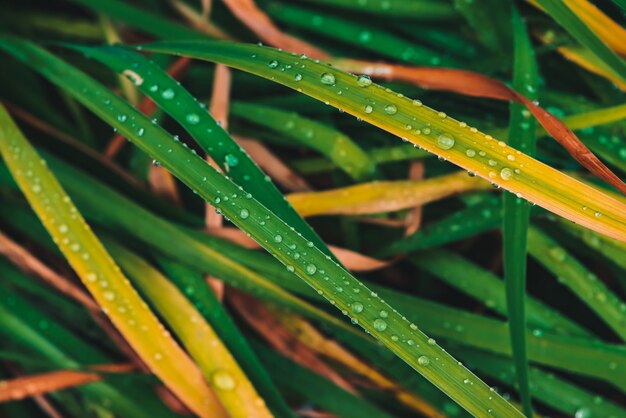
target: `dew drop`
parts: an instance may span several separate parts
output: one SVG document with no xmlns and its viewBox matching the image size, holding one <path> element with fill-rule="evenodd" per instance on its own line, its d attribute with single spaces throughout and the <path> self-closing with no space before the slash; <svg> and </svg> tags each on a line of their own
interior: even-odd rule
<svg viewBox="0 0 626 418">
<path fill-rule="evenodd" d="M 283 241 L 283 237 L 279 234 L 278 234 L 274 236 L 274 241 L 277 243 L 279 243 Z"/>
<path fill-rule="evenodd" d="M 508 180 L 512 177 L 513 173 L 511 169 L 509 168 L 503 168 L 500 172 L 500 177 L 504 180 Z"/>
<path fill-rule="evenodd" d="M 299 74 L 295 74 L 294 76 L 294 80 L 297 81 L 301 81 L 303 77 L 302 75 L 298 73 Z"/>
<path fill-rule="evenodd" d="M 271 60 L 270 62 L 269 60 L 268 66 L 269 68 L 274 69 L 278 67 L 279 66 L 279 62 L 276 60 Z"/>
<path fill-rule="evenodd" d="M 306 273 L 310 275 L 312 275 L 316 273 L 317 269 L 317 267 L 313 264 L 308 264 L 305 269 Z"/>
<path fill-rule="evenodd" d="M 393 115 L 397 113 L 397 108 L 396 106 L 392 104 L 387 104 L 384 109 L 385 113 L 390 114 L 388 115 Z"/>
<path fill-rule="evenodd" d="M 227 154 L 225 157 L 225 162 L 229 167 L 233 167 L 238 165 L 239 161 L 238 157 L 232 154 Z"/>
<path fill-rule="evenodd" d="M 455 144 L 455 140 L 452 136 L 444 134 L 443 134 L 438 137 L 437 142 L 438 147 L 445 150 L 451 149 Z"/>
<path fill-rule="evenodd" d="M 369 114 L 373 112 L 373 107 L 370 105 L 366 105 L 364 109 L 365 113 Z"/>
<path fill-rule="evenodd" d="M 323 73 L 321 76 L 320 80 L 322 84 L 329 85 L 334 85 L 336 81 L 335 76 L 331 73 Z"/>
<path fill-rule="evenodd" d="M 162 98 L 166 100 L 170 100 L 174 98 L 175 96 L 175 91 L 170 88 L 166 88 L 161 94 Z"/>
<path fill-rule="evenodd" d="M 378 331 L 382 332 L 383 331 L 387 328 L 387 324 L 383 319 L 377 318 L 373 323 L 374 328 Z"/>
<path fill-rule="evenodd" d="M 198 124 L 200 120 L 199 114 L 191 113 L 187 115 L 186 116 L 186 120 L 189 124 L 194 125 Z"/>
<path fill-rule="evenodd" d="M 247 219 L 249 216 L 249 211 L 246 209 L 241 209 L 240 214 L 240 218 L 243 219 Z"/>
<path fill-rule="evenodd" d="M 418 357 L 417 362 L 418 360 L 418 364 L 422 366 L 426 366 L 430 364 L 430 360 L 427 356 L 421 355 L 423 356 Z"/>
<path fill-rule="evenodd" d="M 589 418 L 591 415 L 589 409 L 582 407 L 575 411 L 575 418 Z"/>
<path fill-rule="evenodd" d="M 367 87 L 371 85 L 373 83 L 368 75 L 359 75 L 357 79 L 357 85 L 361 87 Z"/>
<path fill-rule="evenodd" d="M 354 302 L 351 307 L 352 312 L 357 313 L 358 313 L 362 312 L 364 308 L 362 303 L 358 302 Z"/>
<path fill-rule="evenodd" d="M 236 382 L 232 375 L 225 370 L 220 369 L 214 372 L 211 377 L 212 382 L 217 389 L 224 390 L 233 390 L 236 386 Z"/>
</svg>

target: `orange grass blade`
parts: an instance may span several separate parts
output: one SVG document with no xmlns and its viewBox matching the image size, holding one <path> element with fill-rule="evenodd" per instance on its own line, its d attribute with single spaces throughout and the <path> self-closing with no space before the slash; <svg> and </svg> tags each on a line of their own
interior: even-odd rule
<svg viewBox="0 0 626 418">
<path fill-rule="evenodd" d="M 518 92 L 510 88 L 500 81 L 484 75 L 470 71 L 447 68 L 437 68 L 417 67 L 352 60 L 334 60 L 334 64 L 343 69 L 350 72 L 359 72 L 389 81 L 402 81 L 412 83 L 424 88 L 454 92 L 464 95 L 516 102 L 524 104 L 548 133 L 568 151 L 572 157 L 591 172 L 626 195 L 626 184 L 591 152 L 565 124 L 553 115 Z"/>
</svg>

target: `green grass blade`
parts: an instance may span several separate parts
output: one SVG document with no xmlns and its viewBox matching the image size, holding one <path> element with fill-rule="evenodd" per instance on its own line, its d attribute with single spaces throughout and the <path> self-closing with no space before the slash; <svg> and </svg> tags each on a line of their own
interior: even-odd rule
<svg viewBox="0 0 626 418">
<path fill-rule="evenodd" d="M 428 152 L 409 145 L 402 145 L 371 149 L 366 151 L 373 163 L 377 165 L 408 160 L 424 159 L 433 155 Z M 332 170 L 337 167 L 333 162 L 323 158 L 311 158 L 295 161 L 290 163 L 297 171 L 303 174 L 314 174 Z"/>
<path fill-rule="evenodd" d="M 625 12 L 626 12 L 626 0 L 613 0 L 613 4 L 614 3 L 619 7 Z"/>
<path fill-rule="evenodd" d="M 412 256 L 411 261 L 418 268 L 428 272 L 461 291 L 484 303 L 488 307 L 503 315 L 507 314 L 507 304 L 505 286 L 502 280 L 483 268 L 456 254 L 442 250 L 431 250 Z M 573 321 L 534 298 L 526 296 L 527 318 L 528 326 L 533 328 L 547 331 L 557 334 L 585 337 L 589 337 L 590 333 Z M 522 332 L 526 332 L 525 327 Z"/>
<path fill-rule="evenodd" d="M 626 82 L 626 62 L 612 51 L 603 41 L 599 39 L 591 29 L 561 0 L 535 0 L 555 21 L 565 29 L 579 42 L 584 46 L 597 58 L 609 67 L 622 81 Z"/>
<path fill-rule="evenodd" d="M 317 121 L 303 117 L 298 114 L 264 106 L 240 102 L 236 102 L 231 105 L 231 114 L 247 121 L 274 130 L 291 139 L 316 150 L 325 155 L 338 167 L 342 169 L 355 180 L 365 180 L 376 176 L 376 166 L 374 161 L 356 144 L 348 136 Z"/>
<path fill-rule="evenodd" d="M 0 106 L 0 152 L 16 181 L 46 228 L 83 282 L 120 332 L 148 366 L 158 376 L 193 410 L 199 415 L 208 416 L 207 408 L 214 402 L 213 395 L 194 365 L 173 339 L 159 332 L 162 326 L 131 286 L 88 226 L 45 163 L 23 136 L 4 108 Z"/>
<path fill-rule="evenodd" d="M 362 0 L 301 0 L 315 5 L 322 4 L 331 7 L 348 11 L 379 16 L 388 16 L 402 19 L 423 20 L 456 19 L 458 15 L 452 6 L 447 2 L 424 0 L 370 0 L 365 2 Z"/>
<path fill-rule="evenodd" d="M 609 260 L 618 265 L 621 269 L 626 270 L 626 245 L 618 241 L 610 239 L 599 234 L 595 234 L 591 231 L 579 227 L 570 223 L 562 223 L 562 225 L 568 233 L 575 237 L 579 238 L 591 248 L 601 253 Z"/>
<path fill-rule="evenodd" d="M 374 84 L 363 88 L 355 76 L 295 55 L 259 46 L 224 42 L 199 41 L 179 42 L 172 41 L 152 45 L 145 48 L 153 51 L 190 56 L 210 61 L 215 61 L 268 78 L 328 103 L 428 150 L 451 162 L 539 205 L 560 215 L 604 234 L 625 240 L 626 222 L 623 215 L 626 211 L 626 205 L 546 165 L 464 124 L 417 102 Z M 295 80 L 294 74 L 301 74 L 303 79 Z"/>
<path fill-rule="evenodd" d="M 616 417 L 626 416 L 626 411 L 610 401 L 605 400 L 600 396 L 573 384 L 551 373 L 546 372 L 538 368 L 530 367 L 530 375 L 533 383 L 531 389 L 535 399 L 549 406 L 570 416 L 579 417 L 592 416 L 607 417 Z M 511 386 L 515 385 L 516 379 L 514 366 L 506 359 L 473 350 L 463 350 L 458 354 L 482 374 L 489 376 Z"/>
<path fill-rule="evenodd" d="M 112 363 L 113 359 L 98 351 L 50 317 L 48 313 L 40 310 L 38 306 L 27 302 L 24 298 L 11 292 L 3 292 L 0 302 L 0 315 L 3 321 L 0 332 L 9 344 L 18 347 L 34 363 L 45 365 L 47 367 L 35 366 L 32 371 L 48 371 L 52 369 L 61 369 L 84 370 L 83 365 Z M 176 416 L 163 403 L 159 401 L 150 387 L 138 388 L 136 378 L 132 377 L 129 381 L 121 380 L 114 382 L 98 382 L 79 387 L 78 391 L 86 397 L 88 402 L 102 407 L 122 416 L 127 416 L 147 418 L 156 416 L 170 418 Z M 141 406 L 127 397 L 142 398 Z M 29 370 L 29 364 L 20 364 Z"/>
<path fill-rule="evenodd" d="M 7 261 L 0 259 L 0 277 L 4 278 L 1 285 L 17 293 L 28 296 L 30 301 L 34 301 L 44 310 L 53 312 L 53 317 L 64 323 L 67 323 L 69 328 L 91 338 L 106 339 L 105 335 L 99 327 L 98 328 L 90 315 L 85 315 L 85 309 L 40 282 L 30 278 Z M 104 343 L 102 344 L 110 348 L 110 344 Z M 27 219 L 32 222 L 32 216 Z M 18 222 L 17 216 L 13 218 Z M 25 229 L 21 225 L 19 229 Z"/>
<path fill-rule="evenodd" d="M 330 324 L 335 327 L 356 331 L 344 322 L 333 316 L 284 291 L 280 286 L 269 281 L 265 278 L 241 265 L 220 251 L 230 243 L 219 240 L 210 245 L 202 245 L 198 238 L 194 238 L 185 230 L 164 220 L 98 182 L 82 171 L 75 169 L 63 162 L 47 154 L 46 159 L 64 186 L 75 200 L 82 213 L 95 223 L 109 229 L 132 232 L 133 236 L 148 246 L 157 250 L 166 256 L 175 258 L 203 270 L 203 272 L 214 275 L 261 298 L 279 303 L 311 318 Z M 19 209 L 12 205 L 7 204 L 0 207 L 0 215 L 9 218 Z M 172 239 L 179 244 L 174 246 L 170 245 Z M 204 237 L 209 237 L 203 233 L 198 234 Z"/>
<path fill-rule="evenodd" d="M 124 74 L 131 78 L 142 92 L 148 96 L 187 130 L 197 142 L 218 165 L 226 173 L 236 182 L 245 186 L 247 191 L 258 197 L 259 201 L 292 226 L 305 237 L 312 241 L 328 255 L 334 256 L 315 232 L 290 205 L 275 186 L 241 147 L 212 117 L 205 108 L 185 89 L 157 65 L 137 53 L 118 47 L 100 47 L 98 48 L 78 48 L 90 57 L 98 60 L 120 74 Z M 151 79 L 151 83 L 144 83 L 143 79 Z M 348 147 L 342 152 L 355 151 Z"/>
<path fill-rule="evenodd" d="M 182 290 L 206 320 L 210 322 L 251 379 L 270 408 L 280 417 L 290 418 L 294 415 L 282 399 L 243 336 L 239 332 L 232 320 L 200 274 L 191 271 L 182 265 L 167 261 L 159 254 L 156 258 L 181 291 Z M 54 251 L 55 246 L 43 228 L 30 213 L 10 205 L 9 209 L 11 222 L 14 228 L 49 250 Z M 27 280 L 13 269 L 6 270 L 4 263 L 0 259 L 0 274 L 7 280 Z M 84 312 L 80 309 L 78 314 L 75 310 L 70 310 L 64 319 L 75 325 Z M 120 211 L 124 211 L 123 203 L 119 205 L 113 196 L 113 204 Z M 58 312 L 61 306 L 56 297 L 53 310 Z M 87 176 L 73 174 L 72 177 L 79 178 L 83 184 Z M 106 213 L 106 208 L 100 205 L 99 216 Z M 81 196 L 72 193 L 81 207 Z M 55 169 L 61 180 L 65 183 L 61 171 Z M 29 280 L 25 283 L 20 283 L 22 288 L 33 280 Z M 174 233 L 171 237 L 178 242 L 178 236 Z M 104 200 L 111 200 L 111 196 L 104 195 Z M 0 210 L 0 218 L 7 214 Z M 159 230 L 159 224 L 152 227 Z M 89 327 L 93 327 L 93 323 L 89 323 Z M 17 273 L 17 279 L 12 279 Z M 108 223 L 105 215 L 104 222 Z M 57 168 L 53 162 L 53 168 Z M 85 326 L 81 331 L 85 332 Z M 88 183 L 84 186 L 90 187 Z"/>
<path fill-rule="evenodd" d="M 129 3 L 118 0 L 69 0 L 72 2 L 85 7 L 97 13 L 101 13 L 115 20 L 119 20 L 145 32 L 146 33 L 164 39 L 183 39 L 206 38 L 207 35 L 189 28 L 151 12 L 144 10 Z"/>
<path fill-rule="evenodd" d="M 488 386 L 457 362 L 431 339 L 397 312 L 340 266 L 269 211 L 241 187 L 233 183 L 141 114 L 131 106 L 83 73 L 29 42 L 4 39 L 0 44 L 2 48 L 35 68 L 51 81 L 57 83 L 105 121 L 131 140 L 218 209 L 237 226 L 252 236 L 291 271 L 323 295 L 334 306 L 352 317 L 361 327 L 384 343 L 388 348 L 435 384 L 449 396 L 477 417 L 487 412 L 499 417 L 519 417 L 520 413 L 500 396 L 495 396 Z M 302 252 L 296 258 L 292 252 L 295 248 Z M 119 121 L 120 114 L 127 116 L 124 122 Z"/>
<path fill-rule="evenodd" d="M 344 390 L 321 376 L 294 362 L 290 359 L 283 357 L 262 344 L 255 342 L 253 346 L 263 362 L 267 365 L 268 369 L 272 371 L 272 375 L 277 382 L 285 391 L 310 400 L 315 404 L 339 417 L 346 418 L 356 417 L 389 418 L 393 417 L 373 404 L 362 398 Z M 299 383 L 294 385 L 294 381 Z"/>
<path fill-rule="evenodd" d="M 321 36 L 333 38 L 355 47 L 406 63 L 421 65 L 459 66 L 457 62 L 451 58 L 439 54 L 434 50 L 416 44 L 382 29 L 374 28 L 366 24 L 358 23 L 284 3 L 271 3 L 267 9 L 268 14 L 279 22 L 302 29 Z"/>
<path fill-rule="evenodd" d="M 527 251 L 527 233 L 530 216 L 530 208 L 523 200 L 512 194 L 505 192 L 503 196 L 503 266 L 513 354 L 518 381 L 518 388 L 525 414 L 530 417 L 532 413 L 525 332 L 526 328 L 526 311 L 525 307 Z M 514 43 L 514 57 L 513 88 L 524 93 L 531 100 L 537 100 L 539 76 L 533 48 L 523 21 L 515 8 L 511 5 Z M 531 156 L 535 155 L 536 143 L 535 131 L 537 122 L 529 113 L 525 106 L 513 102 L 510 106 L 509 137 L 509 145 Z"/>
<path fill-rule="evenodd" d="M 529 233 L 529 250 L 532 256 L 536 259 L 556 276 L 562 284 L 568 287 L 604 321 L 622 340 L 626 342 L 626 304 L 614 293 L 596 276 L 590 272 L 577 260 L 573 257 L 561 246 L 547 235 L 536 228 L 530 228 Z"/>
<path fill-rule="evenodd" d="M 421 321 L 422 327 L 431 334 L 456 343 L 498 354 L 511 355 L 511 350 L 508 326 L 505 322 L 466 312 L 423 299 L 404 295 L 374 287 L 376 291 L 404 312 L 408 318 Z M 626 348 L 622 345 L 604 343 L 596 340 L 589 340 L 576 337 L 562 336 L 540 331 L 528 330 L 527 335 L 529 357 L 532 362 L 603 380 L 626 392 L 626 378 L 621 371 L 626 365 Z"/>
<path fill-rule="evenodd" d="M 370 282 L 365 284 L 393 306 L 401 310 L 409 318 L 419 322 L 427 333 L 435 335 L 449 341 L 499 354 L 511 355 L 509 332 L 506 322 L 471 313 L 400 292 Z M 626 364 L 626 349 L 622 346 L 584 338 L 558 335 L 539 329 L 527 330 L 527 336 L 531 361 L 552 367 L 604 380 L 626 390 L 626 381 L 620 371 Z M 249 250 L 242 250 L 249 254 L 244 257 L 250 266 L 264 272 L 271 280 L 282 284 L 293 292 L 319 300 L 324 298 L 308 286 L 283 270 L 274 269 L 270 264 L 252 260 L 254 252 Z M 259 254 L 259 258 L 270 258 L 266 255 Z M 344 330 L 336 330 L 344 334 Z"/>
<path fill-rule="evenodd" d="M 378 255 L 385 257 L 392 255 L 433 248 L 470 237 L 499 227 L 502 223 L 502 203 L 500 197 L 488 196 L 481 202 L 460 210 L 444 218 L 422 228 L 412 235 L 394 241 L 379 250 Z"/>
<path fill-rule="evenodd" d="M 512 43 L 513 44 L 509 27 L 510 21 L 509 17 L 511 13 L 510 10 L 512 2 L 497 0 L 477 0 L 470 2 L 463 0 L 453 0 L 454 6 L 466 19 L 475 32 L 481 43 L 494 52 L 509 54 Z M 485 22 L 490 22 L 490 24 L 485 24 Z"/>
</svg>

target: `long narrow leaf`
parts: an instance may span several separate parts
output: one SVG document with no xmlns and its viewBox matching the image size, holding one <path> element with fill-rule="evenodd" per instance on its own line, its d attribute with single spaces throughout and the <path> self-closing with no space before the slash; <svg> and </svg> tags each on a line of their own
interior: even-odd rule
<svg viewBox="0 0 626 418">
<path fill-rule="evenodd" d="M 259 201 L 280 216 L 300 233 L 334 258 L 323 242 L 311 228 L 285 200 L 274 184 L 266 176 L 242 148 L 217 122 L 193 96 L 157 65 L 132 51 L 117 47 L 101 47 L 99 48 L 78 48 L 89 56 L 97 59 L 117 72 L 131 78 L 142 92 L 154 100 L 157 105 L 167 112 L 183 126 L 206 152 L 214 159 L 220 168 L 238 183 L 245 186 L 248 191 L 258 197 Z M 151 82 L 143 82 L 147 78 Z"/>
<path fill-rule="evenodd" d="M 295 55 L 258 46 L 221 42 L 200 41 L 178 42 L 173 41 L 152 45 L 148 48 L 153 51 L 189 56 L 211 61 L 216 61 L 268 78 L 317 98 L 412 142 L 469 171 L 484 178 L 521 197 L 589 228 L 621 240 L 626 240 L 626 221 L 623 215 L 626 211 L 626 205 L 508 146 L 503 141 L 499 141 L 439 112 L 422 105 L 420 101 L 410 99 L 374 84 L 365 83 L 359 78 L 322 64 Z M 301 77 L 293 78 L 298 73 Z"/>
<path fill-rule="evenodd" d="M 512 194 L 504 192 L 503 197 L 503 263 L 511 341 L 519 391 L 526 416 L 532 415 L 526 341 L 525 337 L 526 323 L 526 296 L 527 233 L 530 216 L 530 207 L 521 199 Z M 538 96 L 538 72 L 533 49 L 524 24 L 516 9 L 513 7 L 512 18 L 514 42 L 514 74 L 513 87 L 519 91 L 525 91 L 529 100 L 536 100 Z M 536 147 L 535 140 L 536 121 L 530 117 L 523 105 L 512 103 L 510 107 L 509 134 L 509 145 L 522 151 L 530 156 L 534 156 Z"/>
<path fill-rule="evenodd" d="M 220 415 L 221 408 L 196 367 L 172 338 L 160 332 L 162 326 L 129 283 L 93 233 L 42 159 L 22 135 L 4 108 L 0 106 L 0 152 L 19 185 L 42 222 L 85 285 L 119 330 L 151 369 L 193 410 L 200 416 Z"/>
<path fill-rule="evenodd" d="M 371 291 L 307 240 L 270 212 L 240 186 L 233 183 L 157 126 L 150 122 L 134 108 L 83 73 L 36 46 L 24 41 L 3 39 L 0 45 L 5 50 L 31 65 L 49 79 L 58 84 L 158 161 L 205 199 L 218 208 L 237 226 L 249 233 L 291 271 L 322 294 L 333 305 L 353 318 L 354 322 L 380 340 L 391 350 L 474 415 L 480 416 L 486 413 L 501 417 L 519 417 L 520 413 L 441 348 L 437 344 Z M 127 116 L 123 123 L 117 118 L 121 115 Z"/>
</svg>

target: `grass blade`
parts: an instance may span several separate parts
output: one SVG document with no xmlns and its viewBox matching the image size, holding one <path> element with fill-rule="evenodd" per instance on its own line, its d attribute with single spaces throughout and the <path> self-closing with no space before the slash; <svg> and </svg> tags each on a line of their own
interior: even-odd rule
<svg viewBox="0 0 626 418">
<path fill-rule="evenodd" d="M 167 260 L 162 257 L 158 257 L 158 264 L 177 286 L 185 294 L 206 320 L 210 322 L 251 380 L 265 401 L 276 416 L 283 418 L 295 418 L 295 414 L 291 410 L 276 388 L 269 375 L 248 342 L 224 307 L 205 281 L 203 275 L 181 264 Z"/>
<path fill-rule="evenodd" d="M 171 41 L 152 45 L 146 48 L 152 51 L 184 55 L 211 61 L 217 61 L 273 80 L 326 102 L 426 149 L 453 163 L 559 215 L 614 238 L 626 241 L 626 221 L 623 216 L 626 211 L 626 205 L 584 184 L 525 155 L 517 150 L 439 112 L 421 105 L 419 101 L 408 99 L 374 84 L 369 87 L 361 87 L 357 77 L 324 65 L 283 52 L 259 46 L 221 42 L 200 41 L 178 42 Z M 294 79 L 294 75 L 300 73 L 303 77 L 298 81 Z M 279 66 L 268 65 L 273 62 L 278 62 Z"/>
<path fill-rule="evenodd" d="M 605 400 L 597 394 L 588 391 L 570 383 L 554 374 L 546 372 L 539 368 L 531 367 L 529 372 L 533 382 L 531 389 L 534 397 L 541 402 L 557 410 L 574 417 L 594 416 L 609 417 L 618 417 L 626 415 L 626 410 L 609 401 Z M 513 365 L 506 359 L 472 350 L 463 350 L 460 355 L 481 372 L 510 386 L 514 386 L 516 379 Z"/>
<path fill-rule="evenodd" d="M 103 14 L 113 19 L 128 23 L 144 32 L 161 38 L 172 39 L 183 39 L 206 38 L 205 34 L 199 32 L 150 12 L 123 1 L 117 0 L 71 0 L 71 2 L 81 5 L 97 13 Z"/>
<path fill-rule="evenodd" d="M 183 294 L 162 274 L 139 256 L 125 249 L 113 240 L 107 238 L 104 242 L 107 248 L 136 285 L 167 322 L 194 359 L 227 411 L 230 417 L 251 418 L 256 417 L 260 418 L 272 416 L 247 377 L 209 324 Z"/>
<path fill-rule="evenodd" d="M 482 43 L 493 52 L 506 54 L 510 53 L 510 46 L 512 45 L 511 32 L 508 27 L 510 14 L 511 2 L 507 1 L 493 0 L 478 0 L 474 2 L 467 2 L 463 0 L 454 0 L 454 6 L 466 19 Z M 486 21 L 493 23 L 488 25 L 484 24 Z"/>
<path fill-rule="evenodd" d="M 0 44 L 3 49 L 31 65 L 53 82 L 57 83 L 108 123 L 117 129 L 193 189 L 202 197 L 216 207 L 238 227 L 251 235 L 291 271 L 323 295 L 335 307 L 350 314 L 359 325 L 382 342 L 393 352 L 430 380 L 449 396 L 477 417 L 486 412 L 498 417 L 519 417 L 520 413 L 505 400 L 491 391 L 489 387 L 456 361 L 432 340 L 340 266 L 268 210 L 241 187 L 233 183 L 157 126 L 153 124 L 131 106 L 83 73 L 29 42 L 4 39 Z M 128 116 L 125 122 L 118 121 L 119 114 Z M 293 255 L 294 248 L 302 250 L 298 258 Z"/>
<path fill-rule="evenodd" d="M 272 372 L 273 377 L 284 390 L 300 395 L 311 396 L 313 402 L 339 417 L 346 418 L 358 416 L 377 418 L 391 418 L 392 416 L 371 403 L 333 384 L 326 379 L 287 358 L 281 356 L 267 347 L 256 342 L 253 346 L 262 360 Z M 294 386 L 294 380 L 300 383 Z"/>
<path fill-rule="evenodd" d="M 524 411 L 527 416 L 532 416 L 532 411 L 526 341 L 526 296 L 527 234 L 530 217 L 530 206 L 513 194 L 505 192 L 503 196 L 503 265 L 511 343 L 519 391 Z M 525 25 L 516 9 L 512 6 L 512 17 L 514 44 L 514 60 L 513 87 L 518 91 L 525 91 L 529 100 L 537 100 L 537 94 L 539 78 L 533 47 L 526 31 Z M 537 124 L 522 104 L 512 103 L 510 107 L 509 136 L 509 145 L 533 157 L 536 149 L 536 140 L 535 131 Z"/>
<path fill-rule="evenodd" d="M 72 370 L 78 370 L 82 369 L 80 360 L 95 361 L 101 362 L 109 360 L 104 355 L 86 356 L 93 353 L 93 349 L 87 344 L 68 331 L 47 315 L 39 311 L 37 306 L 30 305 L 20 297 L 10 292 L 3 292 L 4 297 L 0 299 L 0 314 L 3 320 L 0 332 L 13 345 L 28 353 L 27 357 L 31 362 L 45 364 L 48 369 L 52 367 Z M 99 406 L 108 403 L 108 409 L 121 416 L 130 416 L 144 418 L 157 416 L 167 418 L 176 417 L 161 402 L 155 401 L 153 392 L 143 393 L 128 385 L 118 381 L 116 386 L 106 382 L 97 382 L 77 389 L 86 397 L 88 403 Z M 129 400 L 125 395 L 141 397 L 142 401 L 141 406 Z M 38 325 L 44 321 L 49 326 L 44 334 Z M 60 347 L 59 341 L 65 342 L 69 347 Z M 26 370 L 32 370 L 21 361 Z"/>
<path fill-rule="evenodd" d="M 364 49 L 394 59 L 407 63 L 425 65 L 433 65 L 458 66 L 457 62 L 451 58 L 441 55 L 436 51 L 406 40 L 387 31 L 361 23 L 349 21 L 326 14 L 283 3 L 272 3 L 267 7 L 267 12 L 278 21 L 323 36 L 331 37 L 354 47 Z M 391 49 L 389 45 L 395 46 Z"/>
<path fill-rule="evenodd" d="M 199 416 L 219 416 L 221 408 L 196 367 L 171 337 L 163 335 L 160 331 L 162 326 L 121 273 L 102 245 L 91 231 L 44 162 L 25 139 L 4 108 L 0 106 L 0 150 L 7 165 L 38 216 L 85 285 L 118 329 L 148 366 L 158 376 Z M 40 194 L 44 188 L 47 195 Z"/>
<path fill-rule="evenodd" d="M 119 47 L 101 47 L 97 48 L 77 48 L 89 56 L 98 60 L 120 74 L 124 74 L 131 78 L 142 92 L 148 96 L 161 108 L 167 112 L 187 130 L 197 142 L 231 178 L 240 184 L 244 184 L 249 192 L 259 197 L 259 201 L 279 215 L 305 237 L 312 241 L 328 255 L 335 257 L 313 230 L 289 204 L 276 187 L 242 148 L 193 96 L 156 64 L 136 53 Z M 143 80 L 149 78 L 152 82 L 144 84 Z"/>
<path fill-rule="evenodd" d="M 505 286 L 502 280 L 486 270 L 460 256 L 444 250 L 430 250 L 415 255 L 411 260 L 418 268 L 428 272 L 450 285 L 484 303 L 488 307 L 506 316 L 507 304 Z M 588 332 L 573 321 L 561 315 L 556 311 L 530 296 L 526 296 L 527 320 L 529 327 L 540 329 L 557 334 L 585 337 L 591 336 Z"/>
<path fill-rule="evenodd" d="M 626 46 L 620 39 L 626 39 L 626 30 L 604 13 L 596 6 L 587 0 L 566 0 L 565 3 L 596 35 L 600 39 L 609 47 L 618 54 L 623 56 L 626 55 Z"/>
<path fill-rule="evenodd" d="M 335 8 L 359 13 L 391 16 L 395 18 L 417 20 L 454 19 L 458 17 L 458 15 L 452 6 L 445 2 L 417 0 L 405 1 L 407 0 L 371 0 L 364 2 L 361 0 L 301 0 L 308 3 L 315 4 L 323 4 Z"/>
<path fill-rule="evenodd" d="M 579 43 L 583 45 L 596 57 L 617 74 L 622 82 L 626 82 L 626 62 L 614 53 L 575 13 L 568 5 L 568 2 L 557 0 L 535 0 L 554 20 L 571 34 Z"/>
<path fill-rule="evenodd" d="M 414 234 L 404 238 L 398 239 L 380 250 L 378 255 L 385 257 L 402 253 L 427 249 L 457 241 L 497 228 L 502 225 L 502 206 L 501 199 L 490 196 L 480 202 L 456 212 L 421 229 Z"/>
<path fill-rule="evenodd" d="M 342 169 L 355 180 L 363 180 L 377 176 L 375 163 L 365 152 L 346 135 L 319 122 L 292 113 L 269 107 L 246 103 L 237 102 L 232 105 L 231 114 L 240 118 L 271 129 L 281 133 L 291 139 L 316 150 L 325 155 L 338 167 Z"/>
<path fill-rule="evenodd" d="M 232 320 L 211 290 L 203 279 L 202 274 L 189 271 L 185 266 L 164 260 L 163 255 L 157 254 L 156 258 L 169 276 L 185 294 L 206 320 L 211 323 L 248 375 L 272 410 L 280 417 L 292 417 L 293 415 L 276 390 L 250 348 L 246 339 L 240 334 Z M 49 250 L 54 251 L 55 247 L 45 231 L 37 222 L 33 215 L 22 208 L 9 207 L 14 228 Z M 63 317 L 74 325 L 82 315 L 82 311 L 74 309 Z M 16 274 L 6 270 L 0 260 L 0 274 L 6 279 L 12 279 Z M 81 208 L 83 199 L 69 188 L 71 193 L 76 199 Z M 117 202 L 112 198 L 114 205 L 119 211 L 124 212 L 124 205 Z M 59 311 L 62 306 L 56 298 L 52 309 Z M 55 169 L 63 183 L 66 183 L 62 172 Z M 81 179 L 80 183 L 84 184 L 85 176 L 71 175 Z M 106 212 L 106 208 L 100 205 L 100 216 Z M 179 242 L 177 235 L 173 234 L 171 238 Z M 111 196 L 104 195 L 104 200 L 111 200 Z M 94 326 L 90 322 L 83 330 Z M 57 168 L 57 164 L 52 164 L 53 168 Z M 160 229 L 156 224 L 153 229 Z M 96 338 L 103 338 L 99 333 Z M 105 216 L 105 223 L 109 224 Z M 86 211 L 87 217 L 91 215 Z M 18 278 L 26 280 L 23 276 Z"/>
<path fill-rule="evenodd" d="M 192 237 L 189 231 L 179 226 L 170 223 L 139 206 L 130 200 L 116 193 L 93 179 L 87 174 L 68 165 L 48 155 L 47 160 L 61 181 L 63 185 L 74 198 L 81 211 L 95 223 L 116 231 L 132 231 L 134 237 L 148 246 L 157 250 L 165 256 L 174 258 L 190 265 L 197 267 L 207 273 L 217 276 L 231 284 L 265 299 L 280 303 L 311 318 L 323 321 L 335 327 L 354 330 L 342 321 L 283 290 L 278 284 L 273 283 L 217 250 L 230 243 L 218 240 L 210 245 L 203 245 L 199 238 L 211 238 L 207 234 L 194 231 L 197 235 Z M 0 214 L 7 216 L 20 210 L 7 202 L 0 210 Z M 179 244 L 175 246 L 169 244 L 173 240 Z"/>
<path fill-rule="evenodd" d="M 561 283 L 568 287 L 602 319 L 622 340 L 626 342 L 626 304 L 608 288 L 593 274 L 589 271 L 554 240 L 536 228 L 530 228 L 529 233 L 529 250 L 534 257 L 557 277 Z"/>
<path fill-rule="evenodd" d="M 383 181 L 364 183 L 352 186 L 317 192 L 303 192 L 290 194 L 287 199 L 302 216 L 311 216 L 337 214 L 356 215 L 388 212 L 411 208 L 448 197 L 455 194 L 490 189 L 491 185 L 479 178 L 471 177 L 464 172 L 457 172 L 420 181 Z"/>
</svg>

